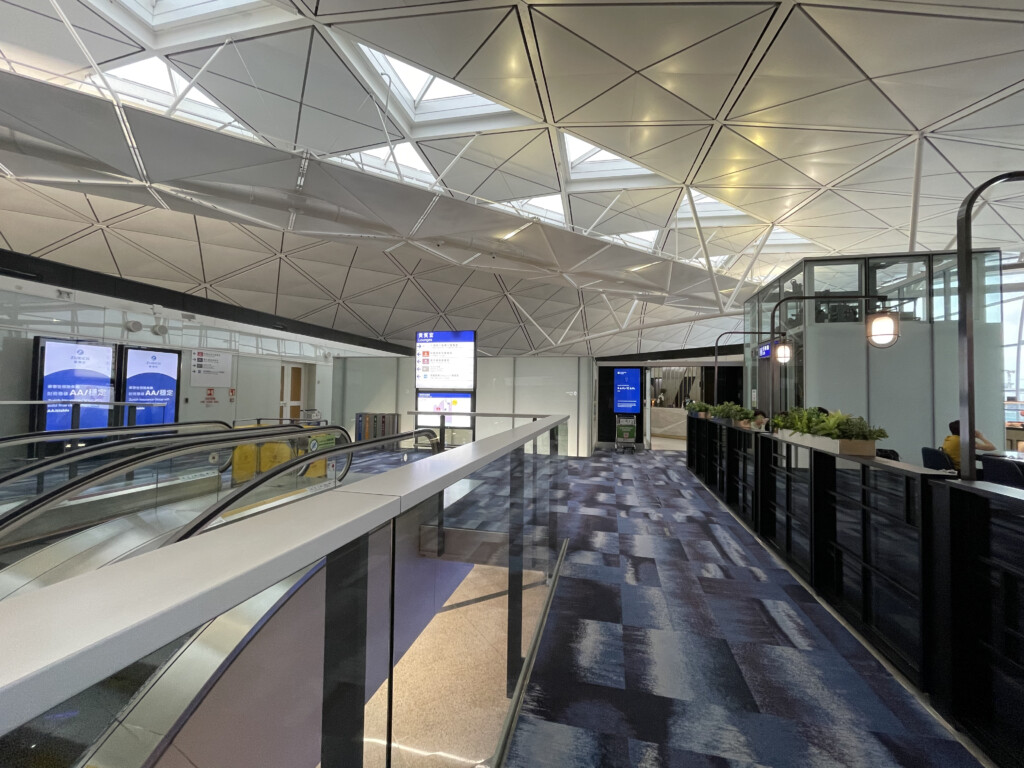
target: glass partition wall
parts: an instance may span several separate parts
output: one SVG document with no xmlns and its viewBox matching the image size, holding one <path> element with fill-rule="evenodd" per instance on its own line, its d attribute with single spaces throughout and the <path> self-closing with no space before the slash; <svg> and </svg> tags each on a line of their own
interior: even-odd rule
<svg viewBox="0 0 1024 768">
<path fill-rule="evenodd" d="M 452 469 L 460 454 L 429 457 L 412 482 L 402 468 L 326 494 L 277 509 L 283 546 L 290 546 L 286 528 L 301 527 L 303 517 L 321 514 L 340 526 L 348 515 L 367 514 L 401 494 L 401 512 L 342 544 L 309 544 L 310 552 L 331 551 L 198 627 L 167 627 L 160 632 L 178 634 L 162 647 L 0 737 L 3 766 L 78 766 L 244 768 L 257 765 L 347 767 L 500 765 L 554 584 L 565 531 L 558 531 L 557 516 L 567 503 L 569 435 L 565 417 L 551 417 L 535 430 L 527 426 L 500 444 L 492 437 L 488 463 L 476 469 L 470 459 Z M 255 519 L 213 529 L 172 547 L 193 547 L 207 536 L 245 550 Z M 258 589 L 265 562 L 246 574 L 247 588 Z M 207 567 L 227 573 L 232 566 L 211 562 Z M 65 684 L 53 680 L 54 694 Z M 116 633 L 100 643 L 116 643 Z"/>
<path fill-rule="evenodd" d="M 878 446 L 896 450 L 905 461 L 920 462 L 920 448 L 938 446 L 948 432 L 948 423 L 958 418 L 958 315 L 955 253 L 920 253 L 804 260 L 752 296 L 744 305 L 744 329 L 759 334 L 745 338 L 744 405 L 776 412 L 794 407 L 822 407 L 864 417 L 871 423 L 885 428 L 891 437 Z M 1001 448 L 1004 435 L 1004 382 L 1001 255 L 997 250 L 975 253 L 975 371 L 977 427 Z M 865 317 L 882 309 L 899 312 L 900 340 L 889 348 L 874 348 L 866 342 Z M 783 336 L 792 348 L 792 361 L 782 366 L 768 354 Z M 805 296 L 782 304 L 775 313 L 775 328 L 770 328 L 772 311 L 781 298 Z M 884 296 L 886 301 L 852 298 L 866 295 Z"/>
</svg>

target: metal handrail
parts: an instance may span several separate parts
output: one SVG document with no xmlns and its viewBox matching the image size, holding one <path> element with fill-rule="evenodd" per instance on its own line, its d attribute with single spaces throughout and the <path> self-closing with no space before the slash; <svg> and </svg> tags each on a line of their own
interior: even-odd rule
<svg viewBox="0 0 1024 768">
<path fill-rule="evenodd" d="M 11 472 L 0 478 L 0 485 L 29 477 L 69 464 L 108 453 L 122 451 L 127 447 L 137 447 L 144 448 L 147 444 L 158 443 L 162 445 L 177 444 L 186 440 L 193 440 L 209 435 L 223 437 L 225 430 L 212 430 L 186 435 L 180 435 L 132 438 L 120 441 L 84 447 L 72 452 L 60 454 L 43 459 Z M 246 435 L 259 434 L 275 434 L 289 430 L 291 425 L 272 425 L 260 428 L 258 432 L 246 431 Z M 0 517 L 0 526 L 4 518 Z"/>
<path fill-rule="evenodd" d="M 191 422 L 175 422 L 164 424 L 156 424 L 108 427 L 92 429 L 76 429 L 32 432 L 0 437 L 0 448 L 25 444 L 45 442 L 56 442 L 67 438 L 86 439 L 101 437 L 116 437 L 123 434 L 129 436 L 146 432 L 173 431 L 186 427 L 205 425 L 216 425 L 221 426 L 225 429 L 232 429 L 231 425 L 224 421 L 218 420 Z"/>
<path fill-rule="evenodd" d="M 265 436 L 264 442 L 276 439 L 309 436 L 313 434 L 310 430 L 300 427 L 283 428 L 271 427 L 268 431 L 254 430 L 236 434 L 231 440 L 222 435 L 215 438 L 194 442 L 184 447 L 167 447 L 148 451 L 140 456 L 133 456 L 77 478 L 49 492 L 29 500 L 0 516 L 0 531 L 34 513 L 43 511 L 50 506 L 66 499 L 82 488 L 133 471 L 147 463 L 170 460 L 192 452 L 197 448 L 209 448 L 233 446 L 239 443 L 254 442 Z M 327 427 L 326 430 L 335 431 L 350 442 L 350 436 L 343 427 Z M 250 439 L 255 435 L 257 440 Z"/>
<path fill-rule="evenodd" d="M 228 530 L 217 528 L 168 548 L 161 548 L 52 585 L 16 599 L 0 601 L 0 623 L 5 629 L 4 652 L 0 658 L 0 733 L 8 732 L 104 678 L 345 545 L 378 529 L 430 495 L 569 421 L 568 416 L 555 416 L 483 439 L 459 451 L 429 457 L 404 467 L 334 490 L 329 505 L 320 496 L 309 500 L 314 514 L 290 517 L 282 508 L 246 519 Z M 58 616 L 76 632 L 55 633 L 38 643 L 40 617 Z M 188 563 L 187 576 L 182 578 L 181 563 Z M 351 514 L 336 513 L 351 503 Z"/>
<path fill-rule="evenodd" d="M 531 414 L 509 413 L 469 412 L 450 412 L 428 411 L 419 411 L 411 410 L 406 412 L 409 415 L 450 416 L 461 416 L 499 418 L 519 418 L 530 419 L 534 421 L 542 418 L 546 418 L 552 414 Z"/>
<path fill-rule="evenodd" d="M 977 476 L 975 441 L 975 402 L 973 279 L 972 245 L 973 209 L 980 196 L 989 188 L 999 183 L 1024 181 L 1024 171 L 1011 171 L 993 177 L 974 188 L 962 202 L 957 214 L 957 294 L 959 311 L 958 324 L 958 348 L 960 365 L 958 376 L 959 389 L 960 445 L 961 479 L 975 481 Z"/>
<path fill-rule="evenodd" d="M 187 528 L 183 528 L 165 543 L 169 544 L 188 538 L 201 532 L 210 521 L 218 517 L 233 506 L 236 502 L 264 483 L 301 465 L 325 459 L 340 454 L 348 454 L 348 460 L 339 481 L 345 477 L 350 469 L 352 461 L 351 454 L 376 445 L 392 443 L 428 436 L 433 454 L 440 453 L 440 445 L 436 433 L 431 429 L 421 428 L 412 431 L 369 439 L 306 454 L 272 468 L 248 484 L 239 488 L 207 509 L 200 517 L 192 521 Z"/>
</svg>

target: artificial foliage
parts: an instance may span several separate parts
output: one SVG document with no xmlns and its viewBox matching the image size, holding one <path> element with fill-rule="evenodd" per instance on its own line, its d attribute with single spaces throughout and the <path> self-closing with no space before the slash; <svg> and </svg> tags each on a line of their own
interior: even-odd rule
<svg viewBox="0 0 1024 768">
<path fill-rule="evenodd" d="M 837 411 L 825 414 L 815 409 L 794 408 L 789 411 L 774 415 L 772 425 L 777 429 L 784 429 L 799 433 L 822 436 L 834 439 L 851 440 L 880 440 L 888 437 L 887 432 L 882 428 L 871 426 L 863 417 L 853 416 Z"/>
<path fill-rule="evenodd" d="M 716 418 L 731 419 L 735 421 L 741 421 L 753 419 L 753 411 L 735 403 L 729 402 L 725 402 L 711 408 L 711 415 Z"/>
<path fill-rule="evenodd" d="M 708 412 L 712 410 L 712 406 L 706 403 L 699 401 L 691 401 L 685 406 L 688 411 L 700 413 L 701 412 Z"/>
</svg>

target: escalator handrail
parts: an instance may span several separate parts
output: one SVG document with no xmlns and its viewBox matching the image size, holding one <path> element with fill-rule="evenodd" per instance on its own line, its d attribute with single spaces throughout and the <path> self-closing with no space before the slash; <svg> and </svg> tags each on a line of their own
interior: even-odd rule
<svg viewBox="0 0 1024 768">
<path fill-rule="evenodd" d="M 0 479 L 0 486 L 42 473 L 62 466 L 108 453 L 122 451 L 127 447 L 137 447 L 141 450 L 150 444 L 158 443 L 162 445 L 176 444 L 208 436 L 221 437 L 228 433 L 237 431 L 233 430 L 215 430 L 204 432 L 133 438 L 90 446 L 39 460 L 4 475 Z M 281 425 L 246 429 L 247 433 L 274 434 L 287 428 Z M 4 519 L 0 517 L 0 525 Z"/>
<path fill-rule="evenodd" d="M 55 442 L 74 439 L 92 439 L 108 437 L 131 436 L 137 434 L 164 431 L 175 434 L 185 427 L 209 427 L 212 432 L 214 428 L 233 429 L 227 422 L 219 420 L 190 422 L 176 422 L 164 424 L 147 424 L 127 426 L 117 426 L 93 429 L 76 429 L 32 432 L 0 437 L 0 449 L 26 444 Z"/>
<path fill-rule="evenodd" d="M 239 500 L 266 482 L 303 464 L 321 460 L 333 455 L 345 454 L 349 457 L 341 476 L 337 478 L 335 485 L 345 478 L 351 466 L 351 454 L 375 445 L 391 443 L 422 437 L 429 437 L 432 453 L 436 454 L 440 452 L 440 445 L 435 430 L 426 428 L 420 428 L 411 431 L 354 442 L 303 455 L 270 469 L 259 478 L 237 489 L 208 508 L 203 514 L 181 529 L 165 542 L 165 546 L 201 533 L 207 524 L 221 515 L 235 504 Z"/>
<path fill-rule="evenodd" d="M 75 478 L 50 491 L 28 500 L 0 516 L 0 535 L 9 526 L 36 512 L 41 512 L 73 495 L 81 489 L 109 478 L 135 471 L 150 463 L 169 460 L 192 452 L 197 448 L 228 447 L 239 443 L 266 442 L 288 438 L 310 436 L 325 431 L 334 431 L 343 438 L 350 440 L 348 431 L 338 425 L 314 430 L 302 427 L 274 428 L 267 430 L 260 429 L 232 430 L 230 438 L 222 432 L 215 437 L 191 442 L 185 446 L 168 446 L 152 449 L 103 467 Z"/>
</svg>

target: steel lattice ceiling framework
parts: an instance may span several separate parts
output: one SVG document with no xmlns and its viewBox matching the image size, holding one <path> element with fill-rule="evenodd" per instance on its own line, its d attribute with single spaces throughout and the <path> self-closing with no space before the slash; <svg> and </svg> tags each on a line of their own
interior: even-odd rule
<svg viewBox="0 0 1024 768">
<path fill-rule="evenodd" d="M 956 208 L 971 187 L 999 172 L 1024 167 L 1024 13 L 1018 0 L 757 2 L 565 3 L 418 2 L 413 0 L 150 1 L 0 0 L 0 247 L 394 342 L 408 343 L 417 329 L 478 329 L 484 354 L 621 354 L 708 345 L 720 331 L 737 328 L 739 300 L 802 256 L 945 249 L 953 246 Z M 995 188 L 975 218 L 976 243 L 1018 251 L 1024 234 L 1024 192 Z M 162 69 L 166 89 L 131 77 L 132 65 Z"/>
</svg>

